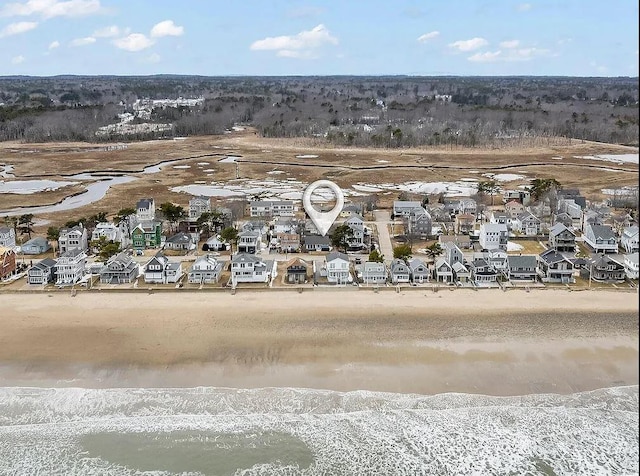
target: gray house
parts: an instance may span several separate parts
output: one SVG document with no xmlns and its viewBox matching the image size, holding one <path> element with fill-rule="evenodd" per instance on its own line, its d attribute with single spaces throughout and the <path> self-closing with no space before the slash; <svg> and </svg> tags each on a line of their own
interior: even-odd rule
<svg viewBox="0 0 640 476">
<path fill-rule="evenodd" d="M 399 259 L 394 259 L 391 263 L 390 268 L 390 272 L 391 282 L 395 284 L 400 283 L 406 283 L 410 282 L 411 270 L 407 264 L 403 260 Z"/>
<path fill-rule="evenodd" d="M 549 247 L 557 251 L 574 252 L 576 247 L 576 235 L 563 224 L 558 222 L 549 229 L 549 236 L 548 241 Z"/>
<path fill-rule="evenodd" d="M 173 235 L 165 240 L 164 247 L 166 249 L 182 251 L 187 251 L 194 247 L 193 241 L 190 235 L 184 232 L 180 232 Z"/>
<path fill-rule="evenodd" d="M 138 276 L 139 272 L 139 266 L 126 251 L 113 256 L 112 256 L 100 270 L 100 283 L 113 284 L 132 283 Z"/>
<path fill-rule="evenodd" d="M 45 258 L 33 266 L 28 271 L 28 283 L 40 285 L 51 283 L 55 280 L 55 271 L 56 261 L 50 258 Z"/>
<path fill-rule="evenodd" d="M 362 279 L 363 283 L 368 284 L 384 284 L 387 279 L 387 272 L 385 264 L 376 262 L 367 261 L 363 264 L 362 273 Z"/>
<path fill-rule="evenodd" d="M 304 243 L 303 247 L 304 251 L 308 252 L 317 251 L 331 251 L 331 241 L 328 236 L 312 235 L 304 235 Z"/>
<path fill-rule="evenodd" d="M 430 272 L 427 265 L 421 260 L 415 258 L 409 261 L 409 266 L 411 274 L 411 279 L 413 283 L 421 283 L 429 281 L 430 276 Z"/>
<path fill-rule="evenodd" d="M 538 263 L 537 272 L 543 282 L 558 283 L 562 283 L 566 284 L 576 282 L 573 276 L 574 270 L 574 264 L 569 260 L 555 250 L 549 249 L 538 255 Z"/>
<path fill-rule="evenodd" d="M 43 237 L 35 237 L 26 242 L 21 246 L 21 250 L 22 254 L 31 255 L 36 255 L 44 253 L 48 251 L 51 247 L 48 241 Z"/>
<path fill-rule="evenodd" d="M 451 265 L 443 258 L 438 258 L 435 263 L 434 268 L 434 273 L 436 281 L 448 283 L 453 282 L 454 278 L 453 269 Z"/>
<path fill-rule="evenodd" d="M 509 255 L 507 259 L 508 261 L 508 275 L 510 280 L 527 281 L 535 282 L 537 278 L 537 260 L 535 255 Z"/>
<path fill-rule="evenodd" d="M 588 267 L 584 271 L 587 276 L 590 272 L 591 277 L 594 281 L 605 282 L 621 282 L 625 280 L 626 275 L 625 266 L 619 262 L 606 255 L 603 254 L 591 260 Z"/>
</svg>

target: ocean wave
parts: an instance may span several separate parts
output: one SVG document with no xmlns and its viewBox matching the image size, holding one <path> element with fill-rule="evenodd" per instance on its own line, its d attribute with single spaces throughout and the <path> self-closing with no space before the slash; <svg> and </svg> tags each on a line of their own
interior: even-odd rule
<svg viewBox="0 0 640 476">
<path fill-rule="evenodd" d="M 567 395 L 546 394 L 506 397 L 460 394 L 444 394 L 431 396 L 360 391 L 352 392 L 287 388 L 237 389 L 224 388 L 128 389 L 34 388 L 22 387 L 0 388 L 0 474 L 235 474 L 541 474 L 638 474 L 638 385 L 603 389 Z M 236 455 L 231 462 L 220 455 Z"/>
</svg>

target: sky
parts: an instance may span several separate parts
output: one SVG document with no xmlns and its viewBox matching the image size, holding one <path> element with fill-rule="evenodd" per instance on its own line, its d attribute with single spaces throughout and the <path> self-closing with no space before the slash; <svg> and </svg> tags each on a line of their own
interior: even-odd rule
<svg viewBox="0 0 640 476">
<path fill-rule="evenodd" d="M 264 76 L 301 75 L 447 75 L 466 76 L 517 75 L 556 76 L 638 76 L 638 0 L 514 0 L 327 0 L 323 1 L 267 0 L 0 0 L 0 75 L 48 76 L 65 74 L 86 75 L 130 75 L 179 74 L 217 76 L 253 75 Z"/>
</svg>

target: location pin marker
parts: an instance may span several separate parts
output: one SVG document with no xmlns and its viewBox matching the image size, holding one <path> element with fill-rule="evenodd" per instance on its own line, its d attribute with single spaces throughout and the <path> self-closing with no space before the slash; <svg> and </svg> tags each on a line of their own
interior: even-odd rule
<svg viewBox="0 0 640 476">
<path fill-rule="evenodd" d="M 327 180 L 318 180 L 309 185 L 305 190 L 303 194 L 303 205 L 306 212 L 311 219 L 322 236 L 325 236 L 339 214 L 342 210 L 344 203 L 344 196 L 342 191 L 338 185 L 331 181 Z M 336 195 L 336 202 L 335 206 L 331 211 L 325 212 L 321 212 L 316 210 L 311 203 L 311 194 L 319 188 L 328 188 Z"/>
</svg>

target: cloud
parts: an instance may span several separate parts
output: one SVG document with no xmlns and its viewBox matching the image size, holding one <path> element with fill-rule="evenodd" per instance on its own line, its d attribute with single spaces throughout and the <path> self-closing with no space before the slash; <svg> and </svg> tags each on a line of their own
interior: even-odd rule
<svg viewBox="0 0 640 476">
<path fill-rule="evenodd" d="M 96 42 L 96 39 L 93 37 L 85 37 L 83 38 L 79 38 L 72 40 L 69 44 L 70 46 L 75 47 L 84 46 L 92 44 Z"/>
<path fill-rule="evenodd" d="M 530 3 L 522 3 L 517 6 L 517 10 L 522 12 L 531 10 L 532 6 Z"/>
<path fill-rule="evenodd" d="M 276 55 L 281 57 L 296 58 L 312 58 L 317 56 L 314 51 L 325 45 L 338 45 L 338 39 L 330 34 L 329 30 L 322 24 L 321 24 L 308 31 L 303 31 L 293 36 L 288 35 L 275 37 L 268 37 L 254 42 L 250 45 L 250 49 L 258 51 L 265 50 L 277 50 Z"/>
<path fill-rule="evenodd" d="M 51 42 L 48 47 L 49 50 L 51 50 L 59 47 L 60 45 L 60 44 L 57 40 L 52 42 Z"/>
<path fill-rule="evenodd" d="M 440 35 L 440 31 L 431 31 L 433 32 L 426 33 L 422 35 L 417 38 L 417 41 L 421 43 L 425 43 L 430 40 L 434 39 Z"/>
<path fill-rule="evenodd" d="M 167 36 L 181 36 L 184 32 L 184 27 L 175 25 L 172 20 L 166 20 L 161 22 L 160 22 L 153 26 L 150 33 L 150 37 L 157 38 Z"/>
<path fill-rule="evenodd" d="M 155 43 L 153 39 L 147 38 L 144 34 L 138 33 L 132 33 L 125 37 L 112 40 L 112 43 L 118 48 L 128 51 L 134 52 L 143 50 L 150 47 Z"/>
<path fill-rule="evenodd" d="M 53 0 L 29 0 L 22 3 L 21 2 L 9 3 L 0 9 L 0 16 L 25 16 L 38 15 L 44 18 L 50 18 L 59 16 L 74 17 L 83 16 L 98 13 L 103 9 L 100 4 L 100 0 L 69 0 L 65 1 Z"/>
<path fill-rule="evenodd" d="M 469 61 L 478 62 L 507 62 L 528 61 L 537 57 L 552 56 L 551 50 L 531 47 L 532 48 L 509 49 L 505 51 L 500 50 L 492 52 L 477 53 L 467 58 Z"/>
<path fill-rule="evenodd" d="M 483 47 L 489 44 L 487 40 L 479 37 L 477 37 L 467 40 L 460 40 L 452 43 L 447 46 L 458 50 L 463 52 L 472 51 Z"/>
<path fill-rule="evenodd" d="M 491 52 L 477 53 L 469 57 L 468 56 L 468 60 L 474 62 L 493 62 L 501 60 L 502 50 L 497 50 L 499 51 Z"/>
<path fill-rule="evenodd" d="M 21 55 L 19 55 L 17 56 L 12 58 L 11 61 L 12 64 L 20 64 L 24 62 L 25 61 L 25 57 Z"/>
<path fill-rule="evenodd" d="M 145 61 L 149 63 L 157 63 L 161 60 L 161 56 L 160 55 L 156 53 L 152 53 L 152 54 L 145 58 Z"/>
<path fill-rule="evenodd" d="M 92 36 L 98 38 L 105 38 L 116 37 L 128 34 L 130 29 L 120 29 L 117 25 L 112 25 L 94 31 Z"/>
<path fill-rule="evenodd" d="M 38 26 L 38 22 L 16 22 L 8 25 L 0 31 L 0 38 L 11 36 L 27 32 L 34 29 Z"/>
<path fill-rule="evenodd" d="M 509 49 L 518 47 L 520 43 L 519 40 L 509 40 L 499 43 L 499 47 Z"/>
</svg>

